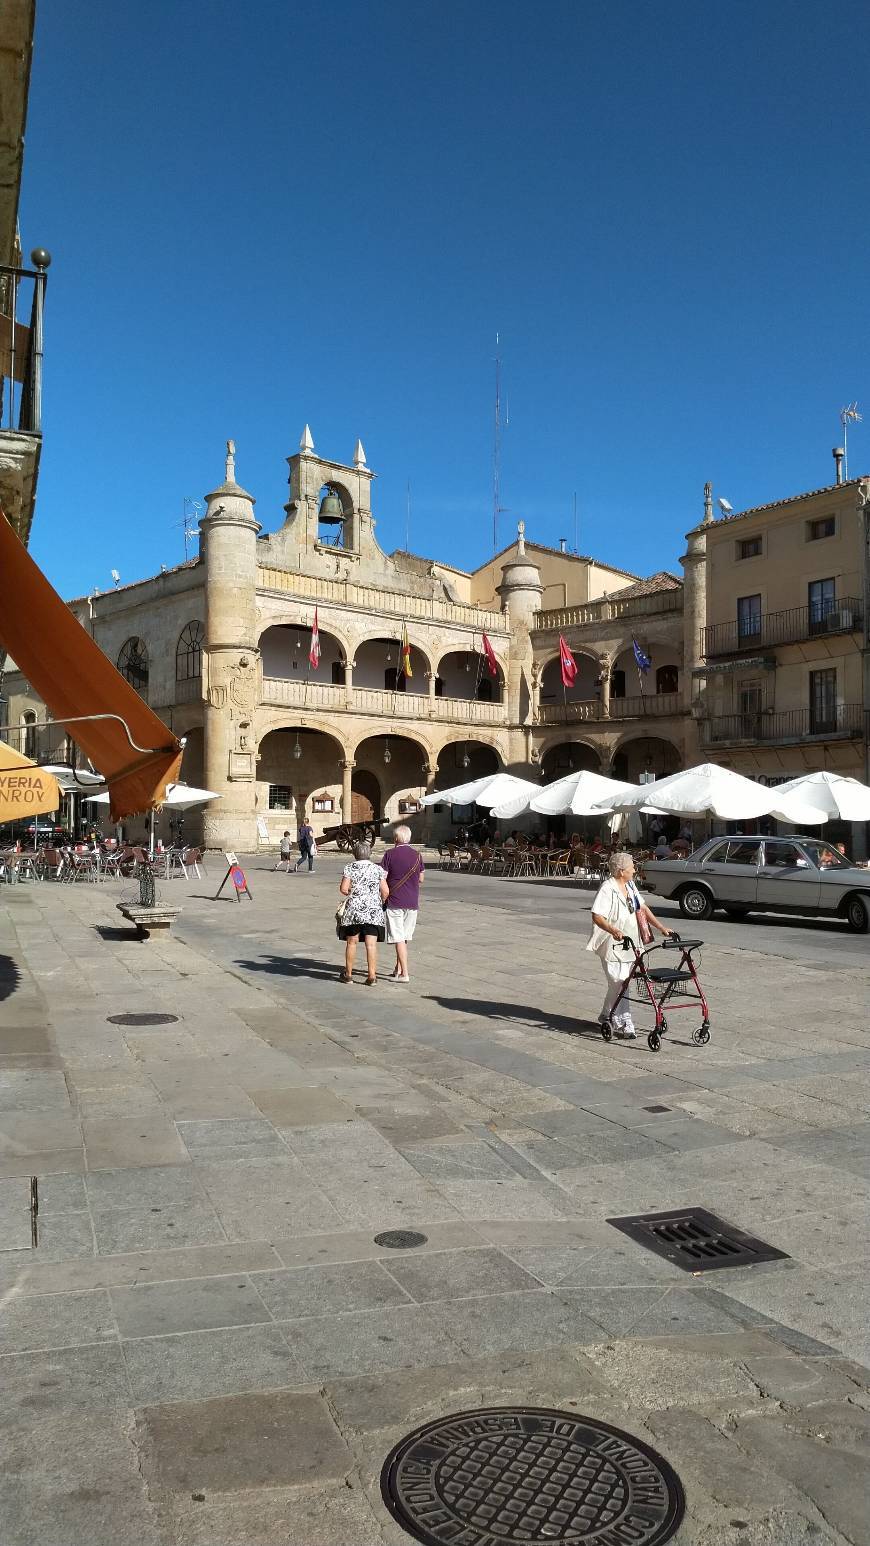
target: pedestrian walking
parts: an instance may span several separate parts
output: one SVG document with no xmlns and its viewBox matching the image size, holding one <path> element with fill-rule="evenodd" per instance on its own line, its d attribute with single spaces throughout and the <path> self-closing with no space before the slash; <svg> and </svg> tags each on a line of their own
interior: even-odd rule
<svg viewBox="0 0 870 1546">
<path fill-rule="evenodd" d="M 635 866 L 631 854 L 618 850 L 609 859 L 610 875 L 603 882 L 592 904 L 593 930 L 586 949 L 599 955 L 607 981 L 607 989 L 599 1018 L 599 1023 L 611 1023 L 624 1038 L 635 1038 L 636 1032 L 628 1005 L 614 1015 L 613 1008 L 634 962 L 634 952 L 622 949 L 621 942 L 627 936 L 639 950 L 642 943 L 639 927 L 639 910 L 643 908 L 643 917 L 646 923 L 667 937 L 672 931 L 656 918 L 644 902 L 634 883 Z"/>
<path fill-rule="evenodd" d="M 294 869 L 295 874 L 307 861 L 309 873 L 314 870 L 314 859 L 316 855 L 316 846 L 314 832 L 307 818 L 304 816 L 298 830 L 298 838 L 300 854 Z"/>
<path fill-rule="evenodd" d="M 293 841 L 289 829 L 285 829 L 280 841 L 279 850 L 279 856 L 274 868 L 275 871 L 284 868 L 288 874 L 291 866 L 293 851 Z"/>
<path fill-rule="evenodd" d="M 411 829 L 404 824 L 394 829 L 394 846 L 384 854 L 381 860 L 381 867 L 386 874 L 389 887 L 389 897 L 386 904 L 386 941 L 394 945 L 396 952 L 396 965 L 388 981 L 408 984 L 408 945 L 413 938 L 416 926 L 420 900 L 420 888 L 424 878 L 423 856 L 411 844 Z"/>
<path fill-rule="evenodd" d="M 345 940 L 345 967 L 339 979 L 343 982 L 351 984 L 358 939 L 363 938 L 366 953 L 367 969 L 366 985 L 373 986 L 377 979 L 377 944 L 385 937 L 384 907 L 389 895 L 389 888 L 385 872 L 371 860 L 371 848 L 369 843 L 360 841 L 353 845 L 354 862 L 345 866 L 339 888 L 341 895 L 346 899 L 336 916 L 338 935 Z"/>
</svg>

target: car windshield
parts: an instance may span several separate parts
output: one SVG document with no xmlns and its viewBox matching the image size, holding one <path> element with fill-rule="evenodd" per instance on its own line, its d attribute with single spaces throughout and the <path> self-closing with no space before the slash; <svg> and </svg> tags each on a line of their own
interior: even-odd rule
<svg viewBox="0 0 870 1546">
<path fill-rule="evenodd" d="M 833 846 L 817 841 L 802 841 L 801 846 L 815 865 L 820 869 L 847 868 L 851 867 L 851 861 L 848 857 Z"/>
</svg>

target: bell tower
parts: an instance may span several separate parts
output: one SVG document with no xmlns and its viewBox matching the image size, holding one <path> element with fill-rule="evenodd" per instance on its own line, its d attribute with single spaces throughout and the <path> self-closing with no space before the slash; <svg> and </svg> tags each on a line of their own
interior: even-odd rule
<svg viewBox="0 0 870 1546">
<path fill-rule="evenodd" d="M 295 545 L 307 552 L 340 553 L 349 560 L 362 556 L 373 540 L 373 523 L 371 509 L 371 485 L 375 474 L 368 468 L 361 440 L 357 439 L 352 465 L 340 464 L 317 457 L 310 428 L 306 423 L 296 454 L 288 458 L 290 497 L 285 507 L 287 518 L 285 531 Z"/>
</svg>

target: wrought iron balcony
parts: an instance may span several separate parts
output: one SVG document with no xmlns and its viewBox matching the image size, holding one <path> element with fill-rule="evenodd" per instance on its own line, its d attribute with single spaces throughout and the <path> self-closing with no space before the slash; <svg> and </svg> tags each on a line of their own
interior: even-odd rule
<svg viewBox="0 0 870 1546">
<path fill-rule="evenodd" d="M 702 653 L 707 658 L 763 649 L 829 635 L 855 632 L 863 627 L 863 604 L 860 598 L 848 597 L 827 600 L 807 606 L 767 613 L 759 613 L 747 618 L 709 626 L 702 629 Z"/>
<path fill-rule="evenodd" d="M 716 716 L 700 721 L 701 744 L 707 746 L 741 743 L 787 743 L 807 740 L 858 737 L 863 734 L 864 712 L 860 704 L 831 705 L 830 711 L 807 709 Z"/>
</svg>

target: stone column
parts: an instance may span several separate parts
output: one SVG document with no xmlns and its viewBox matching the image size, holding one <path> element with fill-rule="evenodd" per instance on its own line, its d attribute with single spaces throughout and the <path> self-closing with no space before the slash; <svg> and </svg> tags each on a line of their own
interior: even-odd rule
<svg viewBox="0 0 870 1546">
<path fill-rule="evenodd" d="M 506 687 L 509 727 L 518 728 L 521 722 L 520 710 L 524 669 L 530 676 L 533 657 L 530 633 L 534 626 L 534 615 L 540 608 L 543 591 L 540 570 L 526 552 L 524 537 L 525 524 L 518 522 L 518 537 L 514 556 L 502 566 L 502 582 L 497 588 L 503 610 L 509 618 L 511 638 Z"/>
<path fill-rule="evenodd" d="M 598 662 L 601 681 L 600 710 L 602 719 L 610 719 L 611 673 L 612 663 L 609 657 L 600 657 Z"/>
<path fill-rule="evenodd" d="M 235 482 L 234 442 L 228 441 L 225 482 L 206 497 L 207 509 L 200 526 L 205 576 L 205 651 L 208 683 L 204 712 L 204 783 L 222 797 L 205 808 L 203 823 L 204 841 L 209 846 L 239 851 L 256 849 L 255 797 L 256 749 L 250 726 L 261 695 L 256 604 L 257 555 L 255 542 L 260 528 L 253 515 L 254 498 Z"/>
<path fill-rule="evenodd" d="M 680 560 L 684 571 L 683 616 L 683 706 L 690 716 L 685 723 L 685 753 L 687 766 L 700 759 L 698 723 L 691 716 L 692 701 L 701 684 L 692 672 L 703 664 L 703 632 L 707 618 L 707 577 L 706 528 L 712 517 L 712 502 L 708 484 L 705 490 L 705 522 L 687 534 L 687 550 Z"/>
<path fill-rule="evenodd" d="M 427 673 L 428 685 L 428 710 L 430 718 L 434 718 L 436 713 L 436 680 L 437 672 L 433 670 Z"/>
<path fill-rule="evenodd" d="M 345 759 L 340 762 L 342 777 L 341 812 L 343 823 L 349 823 L 351 819 L 352 795 L 352 773 L 356 763 L 353 759 Z"/>
<path fill-rule="evenodd" d="M 434 806 L 424 806 L 424 830 L 423 834 L 425 845 L 432 846 L 435 812 Z M 436 764 L 424 764 L 423 769 L 426 785 L 426 795 L 433 793 L 438 769 Z"/>
<path fill-rule="evenodd" d="M 355 662 L 351 659 L 344 662 L 345 706 L 347 710 L 351 710 L 353 706 L 353 673 Z"/>
</svg>

